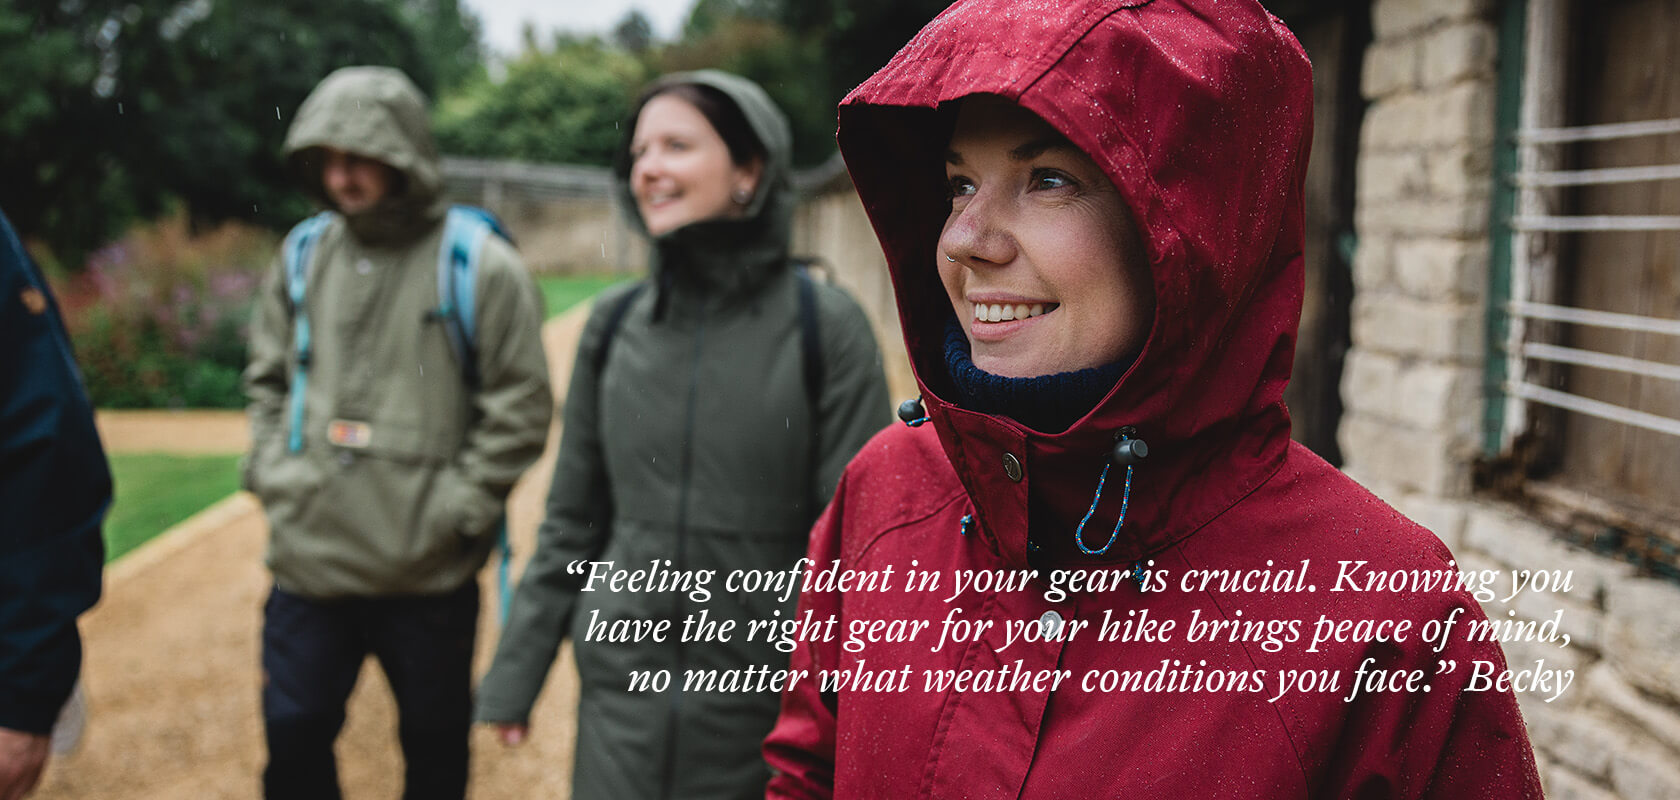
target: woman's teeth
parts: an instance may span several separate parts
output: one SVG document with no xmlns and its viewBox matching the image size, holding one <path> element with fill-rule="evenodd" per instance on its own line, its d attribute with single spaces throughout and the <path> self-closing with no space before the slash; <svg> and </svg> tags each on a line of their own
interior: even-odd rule
<svg viewBox="0 0 1680 800">
<path fill-rule="evenodd" d="M 1044 313 L 1046 309 L 1044 303 L 1022 304 L 991 304 L 975 303 L 974 308 L 974 320 L 985 322 L 994 322 L 1020 320 L 1038 316 Z M 1052 309 L 1057 304 L 1049 304 Z"/>
</svg>

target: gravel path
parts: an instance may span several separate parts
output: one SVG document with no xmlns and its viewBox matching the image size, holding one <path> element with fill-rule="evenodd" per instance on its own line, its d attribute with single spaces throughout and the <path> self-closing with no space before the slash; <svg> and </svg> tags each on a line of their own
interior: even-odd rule
<svg viewBox="0 0 1680 800">
<path fill-rule="evenodd" d="M 185 800 L 258 798 L 264 753 L 259 706 L 259 623 L 270 579 L 261 562 L 267 529 L 256 500 L 243 493 L 230 497 L 108 567 L 104 599 L 83 621 L 88 726 L 77 751 L 52 761 L 36 796 L 40 800 Z M 502 748 L 487 729 L 474 730 L 470 796 L 476 800 L 568 797 L 578 683 L 567 649 L 534 713 L 533 739 L 519 748 Z M 401 791 L 401 759 L 396 744 L 396 712 L 380 671 L 370 661 L 350 701 L 347 725 L 336 746 L 347 800 L 398 798 Z M 248 441 L 240 412 L 121 412 L 101 415 L 100 426 L 112 451 L 240 452 Z M 510 506 L 510 528 L 518 557 L 529 556 L 549 477 L 557 423 L 545 455 L 516 488 Z M 577 337 L 588 310 L 584 305 L 546 324 L 544 334 L 557 396 L 567 384 Z M 487 665 L 496 634 L 493 564 L 481 577 L 485 598 L 478 657 L 479 675 Z"/>
</svg>

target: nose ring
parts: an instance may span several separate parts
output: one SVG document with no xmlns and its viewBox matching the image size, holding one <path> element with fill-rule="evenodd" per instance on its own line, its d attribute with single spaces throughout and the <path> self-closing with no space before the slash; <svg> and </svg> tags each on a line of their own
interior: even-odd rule
<svg viewBox="0 0 1680 800">
<path fill-rule="evenodd" d="M 941 254 L 944 256 L 945 260 L 952 263 L 956 263 L 956 259 L 951 257 L 947 254 Z"/>
</svg>

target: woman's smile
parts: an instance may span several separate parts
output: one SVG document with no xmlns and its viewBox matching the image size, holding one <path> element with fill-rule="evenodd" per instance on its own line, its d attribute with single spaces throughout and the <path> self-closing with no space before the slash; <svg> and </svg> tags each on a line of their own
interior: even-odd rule
<svg viewBox="0 0 1680 800">
<path fill-rule="evenodd" d="M 972 301 L 973 315 L 968 326 L 972 340 L 980 342 L 1000 342 L 1041 322 L 1045 316 L 1060 308 L 1058 303 L 1035 299 L 1024 299 L 1009 297 L 981 297 Z"/>
</svg>

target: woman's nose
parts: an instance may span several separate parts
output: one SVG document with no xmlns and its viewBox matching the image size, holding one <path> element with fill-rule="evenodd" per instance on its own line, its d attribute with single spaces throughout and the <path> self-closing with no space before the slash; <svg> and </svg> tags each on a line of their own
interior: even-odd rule
<svg viewBox="0 0 1680 800">
<path fill-rule="evenodd" d="M 983 191 L 977 193 L 949 218 L 939 240 L 940 248 L 947 258 L 970 267 L 1005 264 L 1015 259 L 1016 245 L 1010 229 L 1010 216 L 1002 199 L 990 196 Z"/>
<path fill-rule="evenodd" d="M 657 153 L 651 149 L 635 157 L 631 170 L 631 179 L 633 184 L 639 183 L 658 177 L 663 171 L 663 158 Z"/>
</svg>

